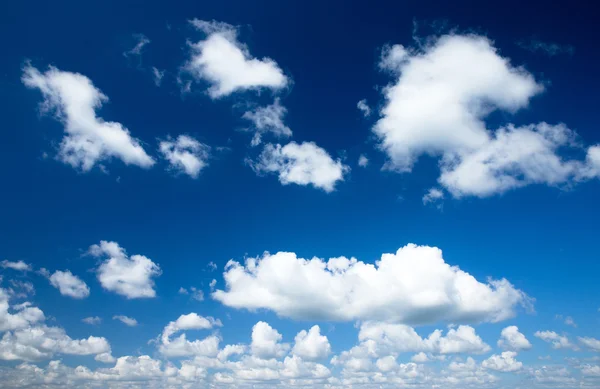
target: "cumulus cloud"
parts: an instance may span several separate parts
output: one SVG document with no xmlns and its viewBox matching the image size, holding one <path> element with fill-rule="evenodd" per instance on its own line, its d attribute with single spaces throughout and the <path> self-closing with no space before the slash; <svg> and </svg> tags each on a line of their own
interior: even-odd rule
<svg viewBox="0 0 600 389">
<path fill-rule="evenodd" d="M 517 326 L 510 326 L 505 328 L 501 332 L 501 337 L 497 343 L 499 347 L 508 350 L 515 351 L 526 350 L 532 348 L 531 344 L 523 334 L 519 330 Z"/>
<path fill-rule="evenodd" d="M 225 23 L 213 21 L 205 21 L 194 19 L 190 23 L 199 30 L 206 34 L 206 38 L 195 43 L 190 43 L 191 55 L 184 67 L 197 81 L 204 80 L 210 84 L 208 92 L 212 99 L 216 99 L 229 95 L 237 91 L 265 89 L 278 90 L 285 87 L 288 83 L 288 79 L 275 61 L 269 58 L 259 59 L 252 57 L 247 46 L 239 42 L 237 38 L 238 31 L 235 27 Z"/>
<path fill-rule="evenodd" d="M 31 271 L 31 265 L 28 264 L 21 260 L 17 261 L 14 261 L 4 260 L 0 262 L 0 266 L 5 269 L 10 269 L 20 271 Z"/>
<path fill-rule="evenodd" d="M 367 167 L 369 162 L 368 158 L 364 155 L 362 153 L 359 157 L 358 161 L 358 165 L 361 167 Z"/>
<path fill-rule="evenodd" d="M 332 258 L 327 261 L 319 258 L 305 259 L 297 257 L 295 253 L 281 252 L 272 255 L 268 253 L 259 258 L 249 258 L 244 265 L 234 261 L 228 262 L 223 276 L 226 284 L 226 290 L 216 290 L 211 296 L 227 306 L 252 310 L 269 309 L 282 316 L 303 320 L 311 319 L 348 321 L 357 320 L 386 320 L 417 324 L 432 323 L 444 320 L 455 322 L 498 322 L 514 316 L 516 306 L 531 304 L 531 299 L 505 279 L 480 282 L 471 275 L 445 262 L 439 248 L 409 244 L 393 254 L 383 254 L 380 260 L 373 264 L 343 257 Z"/>
<path fill-rule="evenodd" d="M 423 196 L 422 201 L 424 205 L 438 202 L 444 199 L 444 193 L 440 190 L 436 188 L 430 188 L 427 193 Z"/>
<path fill-rule="evenodd" d="M 351 169 L 339 160 L 335 160 L 322 148 L 311 142 L 304 142 L 300 144 L 293 141 L 284 146 L 269 144 L 265 146 L 258 160 L 250 163 L 252 168 L 259 174 L 264 173 L 278 173 L 279 181 L 284 185 L 292 183 L 304 186 L 310 185 L 331 193 L 335 188 L 336 183 L 343 180 L 345 174 Z"/>
<path fill-rule="evenodd" d="M 534 333 L 534 336 L 546 342 L 551 343 L 554 349 L 576 349 L 577 347 L 569 341 L 569 339 L 565 336 L 560 335 L 553 331 L 538 331 Z"/>
<path fill-rule="evenodd" d="M 325 335 L 321 335 L 319 326 L 315 324 L 308 332 L 303 330 L 298 333 L 295 338 L 295 342 L 292 353 L 301 357 L 307 360 L 313 360 L 325 358 L 331 353 L 331 347 L 328 339 Z"/>
<path fill-rule="evenodd" d="M 511 351 L 506 351 L 498 355 L 493 355 L 487 359 L 482 362 L 482 366 L 487 369 L 489 369 L 504 372 L 513 372 L 519 370 L 523 367 L 523 364 L 515 359 L 518 353 Z"/>
<path fill-rule="evenodd" d="M 68 296 L 77 299 L 82 299 L 88 297 L 90 293 L 90 290 L 87 284 L 79 278 L 68 271 L 55 271 L 49 278 L 51 285 L 58 289 L 61 295 Z"/>
<path fill-rule="evenodd" d="M 160 337 L 160 343 L 159 350 L 163 355 L 172 357 L 177 356 L 188 356 L 195 355 L 216 357 L 219 352 L 219 338 L 213 335 L 201 340 L 188 341 L 185 334 L 181 334 L 178 338 L 172 339 L 173 335 L 181 331 L 192 330 L 204 330 L 222 326 L 220 320 L 209 317 L 203 317 L 195 313 L 191 313 L 186 315 L 182 315 L 175 321 L 170 322 L 164 329 Z"/>
<path fill-rule="evenodd" d="M 594 351 L 600 352 L 600 340 L 590 337 L 578 337 L 578 339 L 581 344 Z"/>
<path fill-rule="evenodd" d="M 357 107 L 364 117 L 367 117 L 371 115 L 371 110 L 368 104 L 366 99 L 362 99 L 357 103 Z"/>
<path fill-rule="evenodd" d="M 136 319 L 123 315 L 115 315 L 114 317 L 113 315 L 113 320 L 117 320 L 128 326 L 133 327 L 138 325 L 138 323 Z"/>
<path fill-rule="evenodd" d="M 283 118 L 288 110 L 280 104 L 279 98 L 276 98 L 273 104 L 263 107 L 259 107 L 254 110 L 245 112 L 242 116 L 242 118 L 252 122 L 253 126 L 249 131 L 253 131 L 254 135 L 250 145 L 255 146 L 260 144 L 264 135 L 269 133 L 280 138 L 292 137 L 292 130 L 284 124 Z"/>
<path fill-rule="evenodd" d="M 159 276 L 161 273 L 160 267 L 148 258 L 142 255 L 133 255 L 129 258 L 124 249 L 116 242 L 101 241 L 99 245 L 92 245 L 89 250 L 90 254 L 96 257 L 104 257 L 104 260 L 97 269 L 97 276 L 99 281 L 103 288 L 121 295 L 129 299 L 142 298 L 151 298 L 155 297 L 154 282 L 153 277 Z"/>
<path fill-rule="evenodd" d="M 384 89 L 385 103 L 381 117 L 372 129 L 380 141 L 379 146 L 388 156 L 387 168 L 401 172 L 410 172 L 417 159 L 424 154 L 440 158 L 441 175 L 438 182 L 455 197 L 468 196 L 486 197 L 531 184 L 562 185 L 581 180 L 589 172 L 588 176 L 595 176 L 589 163 L 575 160 L 565 160 L 558 152 L 565 147 L 577 152 L 575 133 L 562 124 L 552 125 L 543 122 L 519 127 L 509 124 L 495 131 L 487 130 L 484 119 L 494 111 L 514 112 L 527 106 L 531 98 L 544 90 L 525 69 L 511 65 L 508 59 L 500 56 L 489 39 L 474 35 L 445 35 L 420 49 L 408 49 L 398 45 L 384 49 L 380 66 L 396 77 L 396 81 Z"/>
<path fill-rule="evenodd" d="M 39 308 L 31 306 L 31 304 L 27 302 L 11 307 L 9 303 L 9 295 L 6 289 L 0 288 L 0 332 L 26 328 L 38 322 L 45 320 L 44 313 Z"/>
<path fill-rule="evenodd" d="M 84 318 L 82 320 L 83 324 L 84 323 L 92 325 L 96 325 L 100 324 L 102 320 L 100 317 L 96 316 L 92 316 Z"/>
<path fill-rule="evenodd" d="M 139 140 L 131 136 L 128 129 L 118 122 L 107 122 L 96 116 L 96 112 L 109 98 L 94 86 L 91 80 L 82 74 L 63 71 L 51 66 L 44 74 L 28 64 L 23 71 L 22 81 L 28 88 L 39 89 L 45 98 L 41 106 L 42 112 L 55 112 L 55 118 L 64 125 L 65 135 L 61 141 L 58 157 L 61 161 L 85 172 L 90 170 L 97 164 L 112 158 L 119 158 L 126 164 L 136 165 L 145 168 L 151 167 L 155 162 L 144 150 Z"/>
<path fill-rule="evenodd" d="M 169 162 L 171 169 L 184 173 L 193 178 L 197 178 L 201 170 L 207 166 L 210 155 L 210 147 L 187 135 L 179 135 L 175 140 L 171 139 L 160 141 L 159 146 L 159 150 L 165 159 Z"/>
<path fill-rule="evenodd" d="M 252 337 L 251 348 L 252 354 L 260 358 L 267 359 L 281 357 L 286 354 L 290 347 L 288 343 L 280 343 L 282 339 L 282 335 L 278 331 L 274 329 L 266 322 L 260 321 L 253 326 L 251 339 Z"/>
</svg>

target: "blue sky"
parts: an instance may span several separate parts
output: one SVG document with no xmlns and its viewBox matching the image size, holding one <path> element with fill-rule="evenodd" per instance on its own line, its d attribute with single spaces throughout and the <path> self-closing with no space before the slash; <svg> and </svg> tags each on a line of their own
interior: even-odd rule
<svg viewBox="0 0 600 389">
<path fill-rule="evenodd" d="M 9 387 L 305 387 L 310 388 L 381 387 L 600 388 L 600 358 L 597 199 L 600 188 L 600 135 L 595 117 L 598 55 L 589 5 L 443 3 L 391 2 L 114 2 L 63 2 L 59 4 L 12 4 L 2 11 L 3 60 L 0 66 L 0 109 L 2 114 L 0 240 L 0 378 Z"/>
</svg>

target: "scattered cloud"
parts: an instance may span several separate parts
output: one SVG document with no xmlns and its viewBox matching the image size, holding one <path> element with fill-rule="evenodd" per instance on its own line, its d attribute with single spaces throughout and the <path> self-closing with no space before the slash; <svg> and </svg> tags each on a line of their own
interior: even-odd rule
<svg viewBox="0 0 600 389">
<path fill-rule="evenodd" d="M 195 43 L 190 43 L 191 54 L 188 61 L 183 68 L 194 77 L 196 81 L 203 80 L 211 85 L 207 92 L 211 98 L 216 99 L 224 97 L 238 91 L 265 89 L 278 90 L 285 87 L 289 83 L 288 79 L 275 61 L 269 58 L 259 59 L 252 57 L 247 46 L 237 40 L 238 31 L 234 26 L 221 22 L 193 19 L 190 23 L 197 29 L 205 33 L 206 38 Z"/>
<path fill-rule="evenodd" d="M 152 298 L 156 296 L 153 278 L 159 276 L 161 273 L 160 267 L 148 258 L 142 255 L 133 255 L 129 258 L 125 251 L 117 242 L 101 241 L 100 244 L 90 246 L 89 253 L 96 257 L 105 258 L 97 270 L 97 276 L 103 288 L 121 295 L 129 299 L 142 298 Z"/>
<path fill-rule="evenodd" d="M 423 196 L 422 201 L 424 205 L 430 204 L 433 203 L 438 203 L 444 199 L 444 193 L 440 190 L 436 188 L 430 188 L 427 193 Z"/>
<path fill-rule="evenodd" d="M 577 349 L 577 347 L 569 341 L 569 339 L 565 336 L 560 335 L 553 331 L 536 331 L 534 336 L 546 342 L 551 343 L 554 349 Z"/>
<path fill-rule="evenodd" d="M 5 269 L 10 269 L 14 270 L 27 272 L 32 270 L 31 265 L 28 264 L 21 260 L 17 261 L 14 261 L 4 260 L 0 262 L 0 266 Z"/>
<path fill-rule="evenodd" d="M 577 325 L 574 320 L 571 316 L 565 316 L 558 314 L 555 317 L 555 319 L 559 320 L 564 322 L 565 325 L 571 326 L 575 328 L 577 328 Z"/>
<path fill-rule="evenodd" d="M 357 107 L 364 117 L 369 117 L 371 114 L 371 110 L 368 104 L 366 99 L 362 99 L 357 103 Z"/>
<path fill-rule="evenodd" d="M 498 355 L 493 355 L 481 363 L 484 368 L 502 372 L 512 372 L 516 371 L 521 370 L 523 366 L 522 362 L 516 360 L 517 353 L 512 351 L 506 351 Z"/>
<path fill-rule="evenodd" d="M 87 317 L 82 319 L 82 322 L 91 325 L 99 325 L 102 321 L 102 319 L 101 318 L 97 316 L 92 316 L 94 317 Z"/>
<path fill-rule="evenodd" d="M 578 337 L 578 340 L 581 344 L 594 351 L 600 352 L 600 340 L 590 337 Z"/>
<path fill-rule="evenodd" d="M 288 110 L 280 104 L 279 98 L 276 98 L 273 104 L 263 107 L 259 107 L 252 111 L 248 111 L 243 114 L 242 118 L 248 120 L 253 123 L 253 127 L 247 130 L 255 133 L 251 142 L 252 147 L 260 144 L 264 135 L 270 133 L 279 138 L 292 137 L 292 130 L 284 124 L 283 118 Z"/>
<path fill-rule="evenodd" d="M 162 83 L 163 79 L 165 75 L 165 70 L 159 70 L 158 68 L 154 67 L 152 67 L 152 73 L 154 82 L 157 87 L 160 87 Z"/>
<path fill-rule="evenodd" d="M 126 57 L 133 56 L 137 56 L 141 55 L 144 48 L 146 46 L 151 42 L 145 35 L 141 34 L 134 34 L 133 37 L 135 39 L 136 43 L 134 47 L 127 51 L 122 54 Z"/>
<path fill-rule="evenodd" d="M 531 300 L 525 293 L 517 289 L 506 279 L 490 280 L 486 283 L 479 282 L 471 275 L 445 262 L 439 248 L 410 244 L 401 248 L 394 254 L 383 254 L 380 260 L 374 265 L 346 257 L 331 258 L 327 261 L 319 258 L 303 259 L 290 252 L 266 253 L 260 258 L 247 258 L 245 265 L 232 260 L 227 265 L 223 275 L 227 289 L 212 292 L 213 298 L 230 307 L 253 310 L 264 309 L 271 310 L 281 316 L 302 320 L 332 320 L 345 321 L 378 319 L 411 323 L 433 323 L 442 320 L 453 322 L 498 322 L 514 316 L 517 305 L 530 306 Z"/>
<path fill-rule="evenodd" d="M 335 160 L 322 148 L 311 142 L 304 142 L 300 144 L 292 141 L 284 146 L 269 144 L 265 146 L 258 160 L 250 164 L 257 174 L 266 173 L 273 173 L 278 174 L 280 182 L 284 185 L 292 183 L 303 186 L 311 185 L 326 192 L 334 191 L 336 183 L 343 180 L 345 174 L 351 169 L 339 160 Z"/>
<path fill-rule="evenodd" d="M 55 271 L 49 278 L 51 285 L 58 289 L 61 295 L 68 296 L 77 299 L 82 299 L 88 297 L 90 294 L 90 290 L 87 284 L 79 278 L 68 271 Z"/>
<path fill-rule="evenodd" d="M 128 326 L 133 327 L 138 325 L 138 323 L 136 319 L 123 315 L 115 315 L 114 317 L 113 315 L 113 320 L 117 320 Z"/>
<path fill-rule="evenodd" d="M 517 326 L 510 326 L 503 329 L 501 333 L 501 336 L 497 343 L 499 348 L 505 349 L 511 351 L 518 351 L 531 349 L 532 345 L 527 339 L 519 330 Z"/>
<path fill-rule="evenodd" d="M 555 43 L 544 42 L 536 39 L 532 39 L 527 41 L 524 40 L 517 43 L 518 46 L 524 49 L 534 53 L 541 53 L 551 57 L 562 54 L 569 55 L 573 55 L 575 52 L 575 48 L 571 45 L 562 45 Z"/>
<path fill-rule="evenodd" d="M 155 162 L 144 150 L 139 140 L 131 136 L 128 129 L 118 122 L 107 122 L 96 116 L 96 110 L 108 101 L 108 97 L 95 87 L 90 79 L 81 74 L 63 71 L 51 66 L 44 74 L 28 64 L 23 69 L 22 81 L 28 88 L 40 90 L 45 98 L 41 106 L 41 112 L 54 112 L 54 117 L 64 125 L 65 135 L 60 143 L 58 159 L 74 168 L 87 172 L 96 165 L 112 158 L 118 158 L 128 165 L 132 164 L 145 168 L 151 167 Z"/>
<path fill-rule="evenodd" d="M 368 166 L 369 162 L 369 159 L 363 154 L 362 153 L 359 157 L 358 161 L 358 165 L 363 168 Z"/>
<path fill-rule="evenodd" d="M 174 140 L 170 139 L 160 141 L 159 150 L 163 156 L 169 163 L 172 170 L 184 173 L 193 178 L 197 178 L 201 170 L 208 166 L 208 160 L 210 156 L 210 147 L 187 135 L 180 135 Z"/>
<path fill-rule="evenodd" d="M 204 295 L 203 291 L 198 289 L 194 287 L 190 287 L 189 290 L 185 288 L 181 287 L 180 288 L 178 292 L 179 294 L 190 295 L 191 295 L 191 298 L 197 301 L 203 301 L 204 299 Z"/>
</svg>

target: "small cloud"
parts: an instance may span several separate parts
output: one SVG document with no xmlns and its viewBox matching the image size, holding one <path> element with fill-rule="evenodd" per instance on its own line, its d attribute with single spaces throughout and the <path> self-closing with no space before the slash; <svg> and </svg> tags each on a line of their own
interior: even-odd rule
<svg viewBox="0 0 600 389">
<path fill-rule="evenodd" d="M 191 298 L 197 301 L 203 301 L 204 299 L 204 295 L 203 291 L 194 287 L 190 287 L 189 290 L 182 287 L 181 286 L 178 292 L 178 293 L 184 295 L 191 295 Z"/>
<path fill-rule="evenodd" d="M 5 269 L 10 269 L 14 270 L 27 272 L 32 270 L 31 265 L 28 264 L 21 260 L 14 262 L 16 261 L 2 260 L 4 261 L 0 262 L 0 266 Z"/>
<path fill-rule="evenodd" d="M 558 314 L 556 316 L 555 314 L 555 319 L 558 320 L 563 321 L 565 325 L 571 326 L 575 328 L 577 328 L 577 325 L 574 320 L 571 316 L 565 316 Z"/>
<path fill-rule="evenodd" d="M 133 56 L 131 55 L 137 56 L 141 55 L 142 51 L 145 46 L 151 42 L 145 35 L 141 34 L 134 34 L 133 37 L 135 38 L 136 42 L 135 46 L 131 49 L 122 54 L 126 57 Z"/>
<path fill-rule="evenodd" d="M 214 279 L 209 283 L 211 284 L 209 284 L 211 291 L 215 291 L 214 290 L 216 286 L 216 282 L 217 283 L 216 279 Z"/>
<path fill-rule="evenodd" d="M 365 155 L 361 154 L 359 157 L 358 161 L 358 165 L 361 167 L 367 167 L 369 160 Z"/>
<path fill-rule="evenodd" d="M 364 117 L 367 117 L 371 115 L 371 110 L 367 103 L 367 101 L 366 99 L 362 99 L 357 103 L 357 107 L 362 113 Z"/>
<path fill-rule="evenodd" d="M 128 317 L 129 316 L 119 315 L 115 315 L 114 317 L 113 315 L 113 320 L 118 320 L 128 326 L 133 327 L 138 325 L 138 323 L 136 319 Z"/>
<path fill-rule="evenodd" d="M 100 317 L 96 316 L 92 317 L 87 317 L 82 319 L 81 321 L 84 323 L 91 325 L 96 325 L 100 324 L 102 320 Z"/>
<path fill-rule="evenodd" d="M 528 41 L 521 41 L 517 43 L 518 46 L 524 49 L 533 53 L 537 53 L 538 52 L 550 56 L 550 57 L 563 54 L 568 55 L 573 55 L 575 51 L 574 47 L 570 45 L 562 45 L 554 43 L 544 42 L 536 39 L 532 39 Z"/>
<path fill-rule="evenodd" d="M 213 262 L 212 261 L 208 263 L 207 267 L 208 267 L 210 271 L 215 271 L 217 269 L 217 265 Z"/>
<path fill-rule="evenodd" d="M 423 196 L 422 201 L 424 205 L 438 203 L 437 207 L 439 208 L 443 207 L 441 202 L 444 198 L 444 193 L 440 190 L 436 188 L 432 188 Z"/>
<path fill-rule="evenodd" d="M 162 71 L 155 67 L 152 67 L 152 72 L 154 81 L 156 86 L 159 87 L 161 84 L 165 74 L 165 70 L 162 70 Z"/>
</svg>

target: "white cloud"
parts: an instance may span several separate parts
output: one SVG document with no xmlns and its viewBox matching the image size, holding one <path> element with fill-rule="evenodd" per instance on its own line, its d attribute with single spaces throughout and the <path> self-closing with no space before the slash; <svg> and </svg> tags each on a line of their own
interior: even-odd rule
<svg viewBox="0 0 600 389">
<path fill-rule="evenodd" d="M 423 352 L 419 352 L 411 357 L 411 361 L 417 363 L 424 363 L 429 361 L 429 359 L 428 355 Z"/>
<path fill-rule="evenodd" d="M 12 307 L 13 313 L 9 312 L 11 308 L 9 304 L 9 297 L 8 292 L 4 289 L 0 287 L 0 332 L 26 328 L 38 322 L 45 320 L 44 314 L 38 307 L 32 307 L 30 303 L 25 303 Z"/>
<path fill-rule="evenodd" d="M 497 341 L 498 347 L 508 350 L 515 351 L 526 350 L 532 348 L 531 344 L 524 335 L 520 333 L 517 326 L 510 326 L 505 328 L 501 332 L 501 338 Z"/>
<path fill-rule="evenodd" d="M 271 358 L 282 357 L 289 349 L 289 344 L 284 343 L 280 343 L 282 339 L 282 335 L 278 331 L 274 329 L 266 322 L 260 321 L 253 326 L 251 339 L 252 337 L 251 348 L 252 354 L 260 358 L 267 359 Z"/>
<path fill-rule="evenodd" d="M 116 360 L 112 355 L 110 352 L 104 352 L 106 353 L 102 353 L 98 354 L 93 358 L 97 361 L 104 363 L 114 363 Z"/>
<path fill-rule="evenodd" d="M 287 111 L 287 109 L 281 105 L 278 98 L 276 98 L 273 104 L 263 107 L 259 107 L 252 111 L 248 111 L 243 114 L 242 118 L 251 121 L 253 124 L 253 128 L 248 130 L 255 132 L 251 144 L 252 146 L 256 146 L 260 144 L 264 135 L 270 133 L 279 138 L 291 137 L 292 133 L 291 129 L 285 125 L 283 119 Z"/>
<path fill-rule="evenodd" d="M 102 320 L 100 317 L 96 316 L 92 317 L 87 317 L 82 319 L 82 322 L 88 324 L 92 325 L 96 325 L 100 324 Z"/>
<path fill-rule="evenodd" d="M 534 336 L 546 342 L 551 343 L 554 349 L 576 349 L 576 346 L 572 344 L 566 336 L 560 335 L 553 331 L 538 331 L 534 333 Z"/>
<path fill-rule="evenodd" d="M 15 261 L 4 260 L 0 262 L 0 266 L 5 269 L 10 269 L 20 271 L 31 271 L 31 265 L 28 264 L 21 260 L 15 262 Z"/>
<path fill-rule="evenodd" d="M 58 289 L 61 295 L 67 296 L 78 299 L 82 299 L 88 297 L 90 293 L 90 290 L 86 283 L 68 271 L 55 271 L 49 278 L 51 285 Z"/>
<path fill-rule="evenodd" d="M 336 183 L 343 180 L 345 174 L 351 169 L 339 160 L 333 160 L 327 151 L 312 142 L 304 142 L 300 144 L 293 141 L 284 146 L 269 144 L 265 146 L 258 160 L 250 164 L 257 173 L 274 173 L 278 174 L 280 182 L 284 185 L 292 183 L 304 186 L 310 185 L 331 193 L 335 188 Z"/>
<path fill-rule="evenodd" d="M 106 257 L 97 270 L 97 276 L 103 288 L 124 296 L 129 299 L 140 298 L 151 298 L 155 297 L 154 282 L 153 277 L 159 276 L 161 273 L 160 267 L 148 258 L 142 255 L 133 255 L 129 258 L 124 250 L 115 242 L 101 241 L 99 245 L 92 245 L 89 250 L 90 254 L 97 257 Z"/>
<path fill-rule="evenodd" d="M 594 351 L 600 352 L 600 340 L 590 337 L 578 337 L 579 342 L 590 349 Z"/>
<path fill-rule="evenodd" d="M 493 355 L 487 359 L 482 362 L 482 366 L 487 369 L 489 369 L 504 372 L 513 372 L 521 369 L 523 366 L 522 362 L 517 361 L 515 358 L 518 353 L 510 351 L 506 351 L 501 353 L 501 355 Z"/>
<path fill-rule="evenodd" d="M 370 107 L 369 107 L 366 99 L 361 99 L 357 104 L 357 108 L 360 110 L 364 117 L 366 117 L 370 116 L 371 112 L 371 111 Z"/>
<path fill-rule="evenodd" d="M 195 19 L 190 22 L 198 29 L 202 31 L 207 35 L 205 39 L 191 44 L 191 57 L 183 67 L 198 80 L 204 80 L 212 86 L 207 90 L 212 99 L 220 98 L 231 94 L 237 91 L 254 90 L 265 88 L 276 90 L 283 88 L 288 84 L 288 80 L 276 62 L 269 58 L 258 59 L 252 57 L 247 47 L 238 41 L 236 28 L 228 24 L 213 21 L 209 22 Z"/>
<path fill-rule="evenodd" d="M 152 67 L 152 71 L 153 79 L 155 83 L 155 84 L 158 88 L 162 83 L 162 79 L 163 80 L 165 74 L 165 70 L 162 70 L 162 71 L 155 67 Z"/>
<path fill-rule="evenodd" d="M 315 324 L 308 332 L 303 330 L 298 333 L 295 338 L 295 342 L 292 353 L 301 357 L 307 360 L 313 360 L 325 358 L 331 353 L 331 347 L 327 337 L 325 335 L 321 335 L 319 326 Z"/>
<path fill-rule="evenodd" d="M 397 46 L 385 48 L 380 65 L 398 78 L 384 90 L 386 102 L 381 117 L 372 130 L 380 140 L 380 147 L 388 156 L 386 167 L 401 172 L 410 172 L 417 159 L 423 155 L 440 157 L 441 174 L 438 182 L 455 197 L 468 196 L 486 197 L 531 184 L 562 185 L 597 176 L 589 157 L 587 162 L 564 159 L 558 154 L 561 149 L 570 148 L 576 152 L 575 133 L 562 124 L 552 125 L 543 122 L 519 127 L 510 124 L 493 131 L 487 129 L 484 120 L 490 113 L 500 110 L 512 113 L 527 106 L 531 98 L 542 91 L 543 87 L 523 68 L 512 66 L 508 59 L 501 57 L 487 38 L 474 35 L 444 35 L 418 50 Z"/>
<path fill-rule="evenodd" d="M 136 42 L 135 46 L 131 49 L 122 54 L 126 57 L 133 55 L 137 56 L 141 55 L 143 48 L 151 42 L 145 35 L 141 34 L 134 34 L 134 39 L 135 37 Z"/>
<path fill-rule="evenodd" d="M 201 340 L 188 341 L 185 333 L 174 339 L 170 338 L 179 331 L 209 329 L 222 326 L 220 321 L 211 317 L 204 318 L 195 313 L 191 313 L 186 315 L 182 315 L 175 321 L 170 322 L 164 329 L 160 337 L 160 344 L 159 349 L 162 354 L 169 357 L 198 355 L 216 357 L 219 352 L 219 338 L 215 336 L 210 336 Z"/>
<path fill-rule="evenodd" d="M 138 325 L 138 323 L 136 319 L 123 315 L 115 315 L 114 317 L 113 315 L 113 320 L 117 320 L 128 326 L 133 327 Z"/>
<path fill-rule="evenodd" d="M 97 164 L 114 157 L 120 159 L 126 164 L 131 164 L 146 168 L 151 167 L 155 162 L 144 150 L 139 141 L 131 136 L 128 130 L 119 123 L 115 122 L 107 122 L 96 116 L 96 112 L 109 98 L 94 86 L 90 79 L 80 74 L 63 71 L 51 67 L 44 73 L 40 73 L 37 69 L 27 65 L 23 70 L 22 82 L 29 88 L 38 88 L 44 96 L 44 101 L 41 107 L 43 112 L 54 111 L 57 119 L 63 123 L 66 134 L 62 140 L 58 157 L 61 161 L 85 172 L 90 170 Z"/>
<path fill-rule="evenodd" d="M 424 205 L 431 203 L 435 203 L 444 199 L 444 193 L 440 190 L 436 188 L 430 188 L 427 193 L 423 196 L 422 201 Z"/>
<path fill-rule="evenodd" d="M 203 291 L 198 289 L 194 287 L 191 287 L 188 292 L 188 290 L 182 287 L 181 286 L 178 292 L 179 294 L 190 295 L 191 295 L 191 298 L 197 301 L 203 301 L 204 299 L 204 295 Z"/>
<path fill-rule="evenodd" d="M 575 328 L 577 328 L 577 325 L 574 320 L 571 316 L 565 316 L 558 314 L 554 317 L 558 320 L 559 320 L 563 321 L 565 325 L 571 326 Z"/>
<path fill-rule="evenodd" d="M 384 320 L 408 323 L 432 323 L 444 320 L 455 322 L 498 322 L 514 316 L 516 305 L 528 305 L 531 301 L 523 292 L 515 288 L 506 280 L 490 280 L 484 284 L 465 272 L 444 262 L 441 250 L 432 247 L 409 244 L 393 254 L 384 254 L 374 265 L 343 257 L 332 258 L 327 261 L 318 258 L 306 259 L 299 258 L 293 253 L 280 252 L 273 255 L 267 253 L 261 258 L 248 258 L 244 266 L 234 261 L 228 262 L 223 276 L 226 284 L 226 290 L 216 290 L 211 296 L 227 306 L 252 310 L 269 309 L 282 316 L 303 320 Z"/>
<path fill-rule="evenodd" d="M 180 135 L 174 140 L 171 139 L 160 141 L 159 150 L 165 159 L 169 162 L 170 166 L 173 170 L 182 172 L 193 178 L 197 178 L 201 170 L 207 166 L 210 155 L 210 147 L 187 135 Z"/>
<path fill-rule="evenodd" d="M 358 165 L 361 167 L 367 167 L 369 162 L 369 160 L 365 155 L 361 154 L 359 157 L 358 161 Z"/>
<path fill-rule="evenodd" d="M 587 365 L 583 365 L 580 367 L 582 375 L 589 377 L 600 377 L 600 366 L 598 365 L 593 365 L 585 364 Z"/>
<path fill-rule="evenodd" d="M 178 332 L 193 329 L 210 329 L 216 326 L 218 327 L 223 326 L 221 322 L 211 317 L 206 318 L 194 313 L 190 313 L 186 315 L 182 315 L 175 321 L 170 322 L 164 329 L 161 338 L 162 342 L 166 344 L 171 336 Z"/>
</svg>

